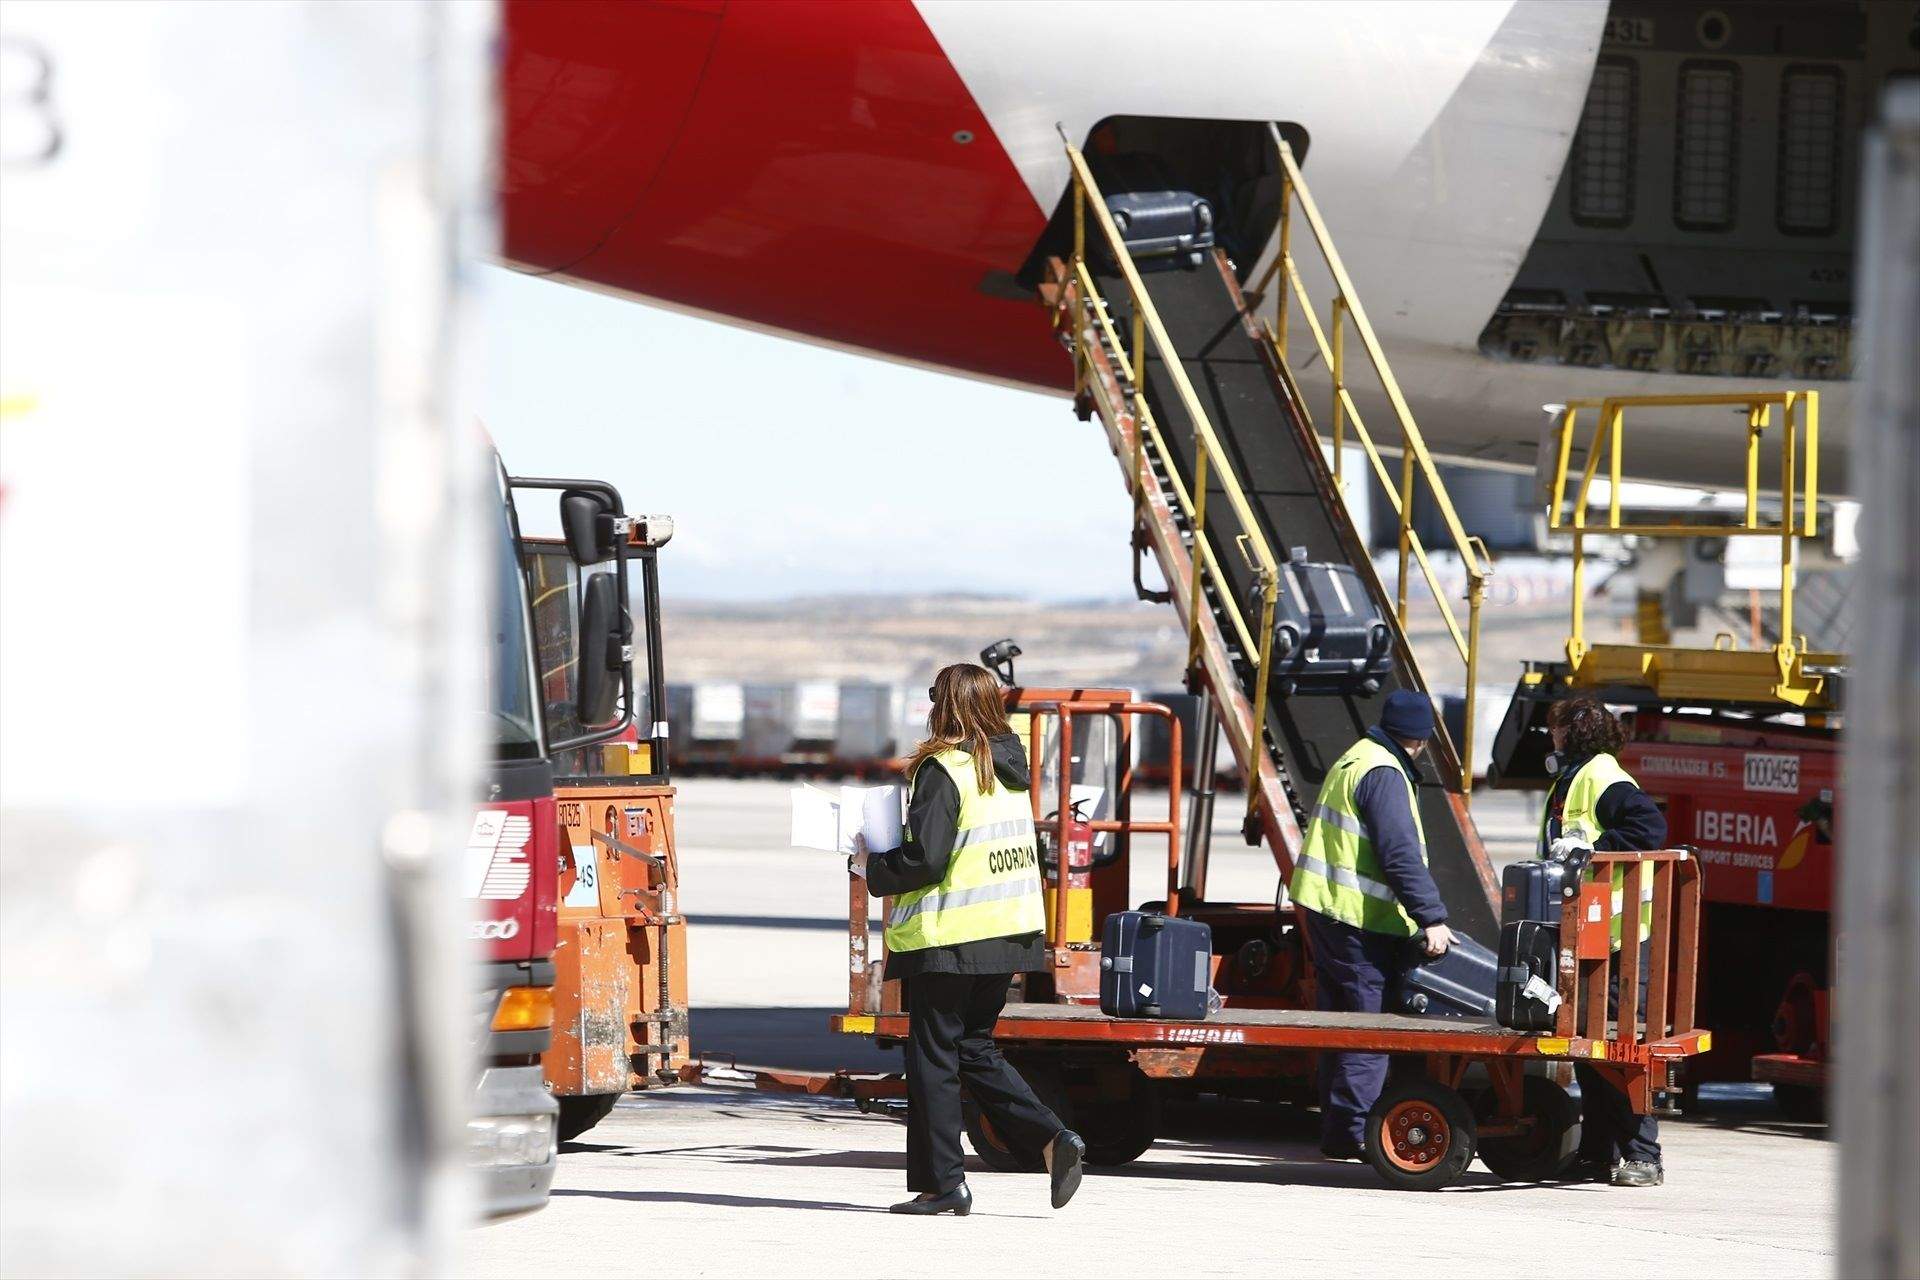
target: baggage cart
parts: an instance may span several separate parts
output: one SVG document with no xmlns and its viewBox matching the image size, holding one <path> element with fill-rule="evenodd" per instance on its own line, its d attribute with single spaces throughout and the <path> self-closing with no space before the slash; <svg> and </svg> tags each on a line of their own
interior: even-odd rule
<svg viewBox="0 0 1920 1280">
<path fill-rule="evenodd" d="M 1476 1157 L 1505 1181 L 1549 1181 L 1571 1162 L 1577 1113 L 1553 1069 L 1586 1060 L 1622 1088 L 1638 1113 L 1651 1112 L 1683 1059 L 1710 1049 L 1711 1036 L 1694 1022 L 1701 887 L 1700 862 L 1687 850 L 1596 854 L 1562 908 L 1555 1023 L 1550 1032 L 1511 1030 L 1485 1018 L 1329 1013 L 1312 1008 L 1312 970 L 1290 907 L 1206 903 L 1202 886 L 1181 886 L 1180 732 L 1169 708 L 1076 691 L 1056 700 L 1018 699 L 1032 717 L 1033 776 L 1041 779 L 1042 718 L 1056 718 L 1059 760 L 1071 761 L 1076 716 L 1157 717 L 1171 723 L 1170 809 L 1164 823 L 1131 819 L 1126 769 L 1113 817 L 1094 826 L 1111 834 L 1118 857 L 1103 870 L 1124 886 L 1132 836 L 1164 836 L 1168 845 L 1165 912 L 1207 921 L 1215 934 L 1215 981 L 1225 1005 L 1201 1021 L 1110 1017 L 1098 1009 L 1099 944 L 1068 935 L 1075 913 L 1050 910 L 1048 972 L 1023 976 L 994 1033 L 1003 1051 L 1048 1103 L 1083 1134 L 1092 1164 L 1121 1165 L 1144 1153 L 1157 1135 L 1160 1099 L 1175 1086 L 1309 1101 L 1316 1053 L 1343 1050 L 1393 1054 L 1394 1071 L 1367 1124 L 1366 1160 L 1388 1184 L 1402 1189 L 1436 1190 L 1457 1180 Z M 884 949 L 871 947 L 867 885 L 854 878 L 849 894 L 849 1009 L 831 1019 L 833 1029 L 897 1044 L 908 1034 L 896 983 L 883 982 Z M 1638 986 L 1641 953 L 1637 912 L 1623 913 L 1621 951 L 1610 950 L 1611 866 L 1641 861 L 1656 867 L 1645 1016 L 1616 1022 L 1607 1016 L 1609 978 L 1630 992 Z M 1012 1149 L 969 1105 L 966 1128 L 975 1150 L 992 1168 L 1035 1169 L 1040 1153 Z M 1058 800 L 1033 792 L 1037 823 L 1043 806 L 1069 813 L 1062 779 Z M 1112 904 L 1111 883 L 1095 881 L 1094 902 Z M 1047 870 L 1049 902 L 1059 893 L 1057 862 Z M 1066 819 L 1054 820 L 1054 840 L 1064 847 Z"/>
</svg>

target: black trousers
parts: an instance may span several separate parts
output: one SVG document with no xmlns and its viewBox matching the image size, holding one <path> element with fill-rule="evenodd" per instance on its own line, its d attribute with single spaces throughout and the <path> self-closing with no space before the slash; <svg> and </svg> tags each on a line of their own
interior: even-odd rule
<svg viewBox="0 0 1920 1280">
<path fill-rule="evenodd" d="M 1581 1090 L 1582 1129 L 1579 1152 L 1583 1160 L 1609 1165 L 1618 1160 L 1659 1164 L 1662 1158 L 1656 1118 L 1635 1114 L 1627 1095 L 1589 1064 L 1575 1061 L 1575 1075 Z M 1639 970 L 1638 1011 L 1644 1013 L 1650 965 L 1650 943 L 1642 942 Z M 1619 1018 L 1618 972 L 1610 978 L 1608 1016 Z"/>
<path fill-rule="evenodd" d="M 909 1107 L 907 1154 L 908 1184 L 910 1191 L 943 1193 L 964 1182 L 961 1103 L 962 1086 L 1008 1144 L 1037 1149 L 1050 1142 L 1063 1126 L 1001 1054 L 991 1034 L 1007 998 L 1011 974 L 920 973 L 907 980 L 910 1033 L 906 1054 Z"/>
</svg>

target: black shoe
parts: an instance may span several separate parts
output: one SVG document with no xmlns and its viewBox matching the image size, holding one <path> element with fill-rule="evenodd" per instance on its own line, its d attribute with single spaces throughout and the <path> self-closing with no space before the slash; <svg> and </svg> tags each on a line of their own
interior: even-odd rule
<svg viewBox="0 0 1920 1280">
<path fill-rule="evenodd" d="M 1054 1209 L 1063 1208 L 1073 1197 L 1081 1183 L 1086 1146 L 1083 1140 L 1073 1131 L 1063 1129 L 1053 1140 L 1049 1162 L 1051 1185 L 1051 1202 Z"/>
<path fill-rule="evenodd" d="M 1662 1185 L 1664 1178 L 1662 1165 L 1654 1162 L 1624 1161 L 1611 1171 L 1610 1184 L 1615 1187 L 1650 1187 Z"/>
<path fill-rule="evenodd" d="M 1322 1143 L 1320 1149 L 1322 1156 L 1330 1160 L 1365 1160 L 1364 1148 L 1360 1144 L 1347 1140 L 1330 1140 Z"/>
<path fill-rule="evenodd" d="M 969 1216 L 972 1206 L 972 1197 L 966 1184 L 962 1182 L 953 1189 L 935 1196 L 915 1199 L 892 1205 L 888 1212 L 898 1214 L 928 1216 L 949 1213 L 959 1216 Z"/>
</svg>

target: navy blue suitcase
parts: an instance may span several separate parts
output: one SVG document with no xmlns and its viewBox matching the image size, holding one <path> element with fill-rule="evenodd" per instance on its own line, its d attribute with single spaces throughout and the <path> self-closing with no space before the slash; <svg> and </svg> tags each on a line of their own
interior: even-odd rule
<svg viewBox="0 0 1920 1280">
<path fill-rule="evenodd" d="M 1201 1020 L 1208 1016 L 1211 984 L 1211 937 L 1208 925 L 1159 913 L 1115 912 L 1105 919 L 1101 952 L 1100 1009 L 1110 1016 Z"/>
<path fill-rule="evenodd" d="M 1522 920 L 1542 921 L 1556 926 L 1561 922 L 1564 900 L 1577 893 L 1578 870 L 1566 864 L 1539 859 L 1531 859 L 1507 865 L 1502 874 L 1501 907 L 1500 917 L 1503 926 Z"/>
<path fill-rule="evenodd" d="M 1495 1016 L 1500 1025 L 1522 1031 L 1551 1031 L 1555 1029 L 1556 1014 L 1561 1001 L 1556 984 L 1560 926 L 1540 920 L 1513 919 L 1502 925 L 1499 955 L 1499 977 Z"/>
<path fill-rule="evenodd" d="M 1495 1014 L 1498 959 L 1488 948 L 1462 935 L 1456 935 L 1456 941 L 1438 959 L 1429 959 L 1420 951 L 1417 939 L 1408 944 L 1409 959 L 1389 987 L 1384 1007 L 1387 1012 L 1414 1015 L 1490 1018 Z"/>
<path fill-rule="evenodd" d="M 1308 561 L 1305 548 L 1293 548 L 1281 569 L 1273 623 L 1272 662 L 1277 691 L 1283 695 L 1373 693 L 1379 690 L 1382 678 L 1394 668 L 1391 634 L 1359 572 L 1347 564 Z M 1257 616 L 1263 601 L 1256 591 L 1249 595 L 1249 605 Z"/>
<path fill-rule="evenodd" d="M 1130 192 L 1109 196 L 1106 201 L 1110 217 L 1137 266 L 1144 270 L 1159 267 L 1198 267 L 1215 244 L 1212 204 L 1192 192 L 1168 190 Z"/>
</svg>

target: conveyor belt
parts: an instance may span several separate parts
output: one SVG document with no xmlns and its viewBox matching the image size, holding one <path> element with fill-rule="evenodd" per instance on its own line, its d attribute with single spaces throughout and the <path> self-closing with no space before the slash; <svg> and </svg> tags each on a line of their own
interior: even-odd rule
<svg viewBox="0 0 1920 1280">
<path fill-rule="evenodd" d="M 1319 442 L 1299 423 L 1258 347 L 1243 326 L 1238 293 L 1223 263 L 1208 262 L 1198 269 L 1165 271 L 1143 277 L 1158 313 L 1276 556 L 1303 546 L 1310 560 L 1357 564 L 1365 581 L 1374 581 L 1363 547 L 1342 504 L 1317 481 Z M 1377 720 L 1382 700 L 1396 688 L 1420 687 L 1390 598 L 1376 596 L 1382 616 L 1395 631 L 1399 661 L 1376 695 L 1270 697 L 1267 732 L 1289 782 L 1301 826 L 1329 766 Z M 1477 834 L 1441 783 L 1433 759 L 1422 757 L 1420 808 L 1433 873 L 1455 928 L 1491 946 L 1498 938 L 1491 872 Z M 1194 469 L 1194 431 L 1163 362 L 1154 354 L 1146 362 L 1144 389 L 1173 455 L 1167 462 L 1190 484 Z M 1208 533 L 1239 601 L 1249 599 L 1253 572 L 1232 549 L 1237 531 L 1222 489 L 1215 483 L 1208 492 Z M 1101 291 L 1112 300 L 1128 297 L 1124 282 L 1110 274 L 1100 279 Z"/>
</svg>

